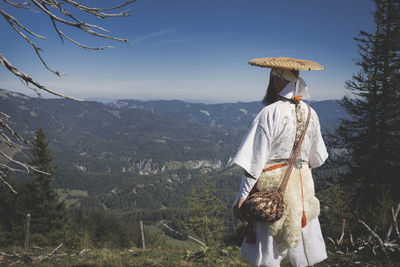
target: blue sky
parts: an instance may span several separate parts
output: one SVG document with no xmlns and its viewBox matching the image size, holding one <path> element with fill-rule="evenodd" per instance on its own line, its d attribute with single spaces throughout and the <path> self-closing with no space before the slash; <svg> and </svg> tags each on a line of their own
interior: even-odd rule
<svg viewBox="0 0 400 267">
<path fill-rule="evenodd" d="M 362 30 L 374 32 L 374 24 L 371 12 L 375 8 L 372 0 L 345 0 L 329 1 L 325 0 L 283 1 L 261 0 L 238 1 L 214 0 L 139 0 L 129 6 L 130 17 L 101 20 L 90 16 L 86 17 L 90 23 L 100 25 L 110 30 L 111 34 L 129 39 L 130 45 L 108 40 L 97 39 L 65 27 L 61 27 L 64 32 L 69 33 L 77 40 L 92 46 L 99 45 L 111 45 L 115 47 L 104 51 L 87 51 L 68 42 L 62 44 L 45 16 L 8 7 L 1 1 L 0 8 L 6 10 L 37 33 L 47 36 L 44 41 L 32 37 L 44 51 L 43 55 L 50 66 L 66 74 L 60 78 L 44 69 L 31 47 L 20 38 L 4 21 L 0 19 L 0 53 L 4 54 L 12 64 L 49 88 L 65 94 L 81 98 L 138 99 L 177 99 L 197 102 L 220 102 L 259 101 L 265 95 L 270 70 L 247 65 L 248 60 L 259 57 L 285 56 L 314 60 L 326 67 L 326 71 L 300 72 L 310 88 L 312 100 L 339 99 L 345 94 L 344 83 L 358 70 L 353 61 L 358 57 L 357 44 L 353 39 Z M 34 96 L 31 90 L 23 86 L 18 79 L 0 66 L 0 87 Z M 88 5 L 106 6 L 110 1 L 83 1 Z"/>
</svg>

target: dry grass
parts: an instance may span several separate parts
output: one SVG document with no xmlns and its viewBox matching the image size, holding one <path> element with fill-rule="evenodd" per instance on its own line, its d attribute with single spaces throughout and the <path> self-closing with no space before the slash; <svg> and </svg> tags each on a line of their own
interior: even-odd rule
<svg viewBox="0 0 400 267">
<path fill-rule="evenodd" d="M 55 255 L 39 260 L 39 255 L 30 255 L 30 259 L 34 259 L 35 266 L 73 266 L 77 267 L 112 266 L 118 267 L 123 266 L 158 266 L 173 267 L 180 266 L 184 267 L 207 266 L 249 266 L 239 258 L 239 251 L 238 247 L 221 248 L 216 247 L 212 248 L 198 250 L 166 249 L 149 249 L 145 251 L 139 250 L 123 250 L 104 248 L 85 251 L 84 253 L 64 251 L 61 248 Z M 32 266 L 28 263 L 23 263 L 23 259 L 13 256 L 5 256 L 0 261 L 0 266 L 8 266 L 18 261 L 21 261 L 13 266 Z M 46 255 L 47 250 L 44 251 L 42 255 Z M 11 255 L 13 253 L 7 252 Z"/>
</svg>

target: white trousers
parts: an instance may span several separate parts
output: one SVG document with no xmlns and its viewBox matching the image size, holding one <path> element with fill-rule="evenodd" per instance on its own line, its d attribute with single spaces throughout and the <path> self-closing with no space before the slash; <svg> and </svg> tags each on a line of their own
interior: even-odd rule
<svg viewBox="0 0 400 267">
<path fill-rule="evenodd" d="M 301 234 L 302 237 L 298 245 L 294 248 L 285 249 L 279 248 L 267 230 L 264 224 L 256 221 L 253 225 L 256 236 L 256 244 L 250 244 L 246 243 L 246 238 L 243 242 L 241 250 L 241 256 L 250 262 L 251 266 L 264 266 L 273 267 L 280 266 L 280 262 L 288 255 L 292 265 L 297 267 L 310 266 L 322 261 L 327 258 L 325 243 L 322 236 L 320 225 L 318 218 L 316 218 L 306 223 L 308 224 L 302 229 Z"/>
</svg>

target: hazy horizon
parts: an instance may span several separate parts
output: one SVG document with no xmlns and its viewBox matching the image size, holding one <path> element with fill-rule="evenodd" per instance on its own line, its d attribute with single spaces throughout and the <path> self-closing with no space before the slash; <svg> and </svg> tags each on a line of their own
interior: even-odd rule
<svg viewBox="0 0 400 267">
<path fill-rule="evenodd" d="M 176 99 L 172 98 L 168 99 L 156 98 L 114 98 L 92 97 L 88 98 L 84 98 L 81 100 L 87 101 L 91 101 L 98 102 L 106 104 L 107 103 L 111 103 L 115 101 L 124 100 L 132 100 L 145 102 L 152 101 L 180 101 L 195 104 L 225 104 L 236 103 L 243 102 L 241 103 L 259 102 L 263 99 L 258 100 L 242 101 L 243 100 L 233 101 L 228 101 L 222 102 L 217 100 L 197 99 Z M 0 90 L 5 90 L 11 92 L 21 94 L 30 97 L 34 98 L 49 99 L 64 99 L 53 95 L 47 95 L 44 97 L 39 97 L 36 93 L 32 92 L 26 92 L 9 90 L 5 88 L 0 88 Z M 332 101 L 336 101 L 341 99 L 329 99 L 317 100 L 309 99 L 305 101 L 311 102 Z M 69 101 L 74 101 L 73 99 Z"/>
</svg>

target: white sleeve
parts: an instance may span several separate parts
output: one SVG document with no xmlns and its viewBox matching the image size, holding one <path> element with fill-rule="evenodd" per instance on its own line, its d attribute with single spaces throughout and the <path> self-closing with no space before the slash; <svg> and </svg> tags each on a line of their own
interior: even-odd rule
<svg viewBox="0 0 400 267">
<path fill-rule="evenodd" d="M 275 128 L 276 120 L 274 112 L 269 112 L 266 110 L 258 115 L 254 120 L 250 128 L 244 137 L 238 150 L 230 163 L 235 164 L 240 166 L 248 173 L 255 178 L 258 178 L 262 171 L 266 162 L 268 161 L 271 150 L 272 139 Z"/>
<path fill-rule="evenodd" d="M 316 126 L 314 130 L 314 140 L 312 140 L 312 142 L 309 159 L 309 163 L 312 168 L 315 168 L 321 166 L 325 161 L 328 157 L 328 153 L 321 133 L 319 119 L 318 121 L 318 116 L 314 112 L 315 118 Z"/>
<path fill-rule="evenodd" d="M 233 203 L 232 207 L 236 204 L 239 199 L 240 198 L 246 199 L 249 194 L 252 188 L 253 188 L 257 181 L 256 179 L 250 178 L 243 175 L 238 193 Z"/>
</svg>

